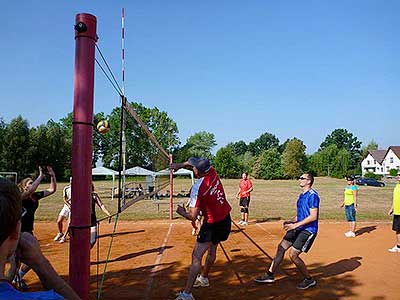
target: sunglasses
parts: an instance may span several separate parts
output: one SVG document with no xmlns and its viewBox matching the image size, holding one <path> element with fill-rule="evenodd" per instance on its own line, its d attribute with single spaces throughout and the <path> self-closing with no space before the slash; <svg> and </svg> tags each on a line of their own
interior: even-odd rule
<svg viewBox="0 0 400 300">
<path fill-rule="evenodd" d="M 21 216 L 21 218 L 25 216 L 27 212 L 26 208 L 22 207 Z"/>
<path fill-rule="evenodd" d="M 300 177 L 297 179 L 302 180 L 308 180 L 308 178 L 306 177 Z"/>
</svg>

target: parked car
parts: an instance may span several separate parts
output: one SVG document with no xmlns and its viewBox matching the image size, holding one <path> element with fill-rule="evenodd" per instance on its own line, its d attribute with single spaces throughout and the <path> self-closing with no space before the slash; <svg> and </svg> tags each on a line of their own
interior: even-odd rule
<svg viewBox="0 0 400 300">
<path fill-rule="evenodd" d="M 385 185 L 386 184 L 373 178 L 362 178 L 364 177 L 357 179 L 356 182 L 357 185 L 371 186 L 384 187 Z"/>
</svg>

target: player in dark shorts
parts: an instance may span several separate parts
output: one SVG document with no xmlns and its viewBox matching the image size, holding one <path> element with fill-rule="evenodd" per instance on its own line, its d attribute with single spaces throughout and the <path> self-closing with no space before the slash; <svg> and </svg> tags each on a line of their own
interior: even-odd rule
<svg viewBox="0 0 400 300">
<path fill-rule="evenodd" d="M 201 210 L 204 218 L 192 255 L 192 262 L 186 284 L 185 289 L 177 294 L 176 300 L 193 300 L 192 287 L 205 287 L 209 286 L 208 274 L 216 259 L 217 246 L 220 241 L 224 241 L 228 239 L 231 227 L 231 219 L 230 215 L 231 207 L 226 198 L 224 190 L 220 179 L 214 168 L 211 165 L 208 159 L 193 157 L 186 162 L 178 164 L 171 164 L 171 168 L 175 170 L 184 167 L 190 167 L 198 179 L 191 189 L 189 211 L 182 206 L 178 206 L 177 213 L 194 223 Z M 201 268 L 202 256 L 208 252 L 203 269 Z"/>
<path fill-rule="evenodd" d="M 319 207 L 320 199 L 317 192 L 311 188 L 315 178 L 310 174 L 305 173 L 299 179 L 299 183 L 303 191 L 299 196 L 297 203 L 297 215 L 290 220 L 283 223 L 283 227 L 287 232 L 278 246 L 276 254 L 266 273 L 255 279 L 256 282 L 261 283 L 272 283 L 275 281 L 274 274 L 277 268 L 283 259 L 285 253 L 290 247 L 290 258 L 300 272 L 305 278 L 297 287 L 299 289 L 307 289 L 317 284 L 316 281 L 311 277 L 304 262 L 300 257 L 300 254 L 304 252 L 308 252 L 314 241 L 318 231 L 318 227 Z"/>
<path fill-rule="evenodd" d="M 250 203 L 250 194 L 253 190 L 253 186 L 251 180 L 250 180 L 247 172 L 242 173 L 242 179 L 240 180 L 238 193 L 237 194 L 237 198 L 240 198 L 239 203 L 241 214 L 241 219 L 238 223 L 238 224 L 243 226 L 248 224 L 249 207 Z"/>
</svg>

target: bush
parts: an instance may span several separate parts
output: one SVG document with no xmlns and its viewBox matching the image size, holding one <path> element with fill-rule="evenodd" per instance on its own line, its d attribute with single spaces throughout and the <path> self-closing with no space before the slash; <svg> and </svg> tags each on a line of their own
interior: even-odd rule
<svg viewBox="0 0 400 300">
<path fill-rule="evenodd" d="M 381 180 L 382 176 L 380 175 L 374 174 L 376 173 L 369 172 L 364 175 L 365 178 L 373 178 L 377 180 Z"/>
<path fill-rule="evenodd" d="M 390 169 L 389 171 L 389 175 L 394 177 L 397 176 L 398 172 L 398 170 L 396 169 Z"/>
</svg>

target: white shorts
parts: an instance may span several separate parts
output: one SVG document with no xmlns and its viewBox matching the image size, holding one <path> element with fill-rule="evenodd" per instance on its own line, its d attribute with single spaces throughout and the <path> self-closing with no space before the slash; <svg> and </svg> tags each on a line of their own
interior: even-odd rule
<svg viewBox="0 0 400 300">
<path fill-rule="evenodd" d="M 70 214 L 70 208 L 66 205 L 64 204 L 63 208 L 62 209 L 59 214 L 59 216 L 66 217 L 64 218 L 69 218 Z"/>
</svg>

